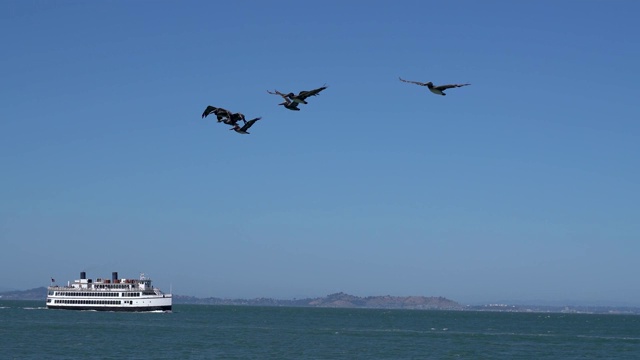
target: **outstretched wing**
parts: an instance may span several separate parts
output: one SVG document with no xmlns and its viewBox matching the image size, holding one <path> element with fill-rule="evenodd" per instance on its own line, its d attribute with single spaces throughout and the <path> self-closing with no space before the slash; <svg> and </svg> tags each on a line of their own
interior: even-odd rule
<svg viewBox="0 0 640 360">
<path fill-rule="evenodd" d="M 218 108 L 209 105 L 204 111 L 202 115 L 202 118 L 204 118 L 206 117 L 217 109 Z"/>
<path fill-rule="evenodd" d="M 307 98 L 307 97 L 314 96 L 318 95 L 319 93 L 327 88 L 327 86 L 326 85 L 319 88 L 313 90 L 307 91 L 301 91 L 296 97 L 303 100 Z"/>
<path fill-rule="evenodd" d="M 424 83 L 415 81 L 405 80 L 399 77 L 399 80 L 403 82 L 415 84 L 422 86 L 427 86 L 427 83 Z"/>
<path fill-rule="evenodd" d="M 437 89 L 442 91 L 447 89 L 461 87 L 469 85 L 472 85 L 467 83 L 468 84 L 453 84 L 441 85 L 434 87 Z"/>
<path fill-rule="evenodd" d="M 288 100 L 287 96 L 284 94 L 276 90 L 273 91 L 275 92 L 268 91 L 267 89 L 267 91 L 269 94 L 278 95 L 282 97 L 286 100 Z"/>
<path fill-rule="evenodd" d="M 245 131 L 249 129 L 255 122 L 261 119 L 261 117 L 259 117 L 248 121 L 242 126 L 241 131 Z"/>
</svg>

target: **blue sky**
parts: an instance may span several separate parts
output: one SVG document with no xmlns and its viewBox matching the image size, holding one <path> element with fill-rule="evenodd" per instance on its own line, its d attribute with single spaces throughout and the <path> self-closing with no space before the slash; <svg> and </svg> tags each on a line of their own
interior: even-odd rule
<svg viewBox="0 0 640 360">
<path fill-rule="evenodd" d="M 640 4 L 634 1 L 329 1 L 292 4 L 270 1 L 9 1 L 0 2 L 0 80 L 0 289 L 25 289 L 47 285 L 50 276 L 64 284 L 86 270 L 89 277 L 105 277 L 117 270 L 123 278 L 148 273 L 162 289 L 194 296 L 302 298 L 342 291 L 356 295 L 409 295 L 442 296 L 464 303 L 523 301 L 640 305 L 637 276 L 640 271 L 640 109 L 636 94 L 640 82 L 637 16 Z M 244 136 L 201 114 L 208 104 L 263 118 Z M 282 100 L 265 90 L 307 91 L 327 83 L 328 88 L 295 113 L 276 105 Z M 399 82 L 398 77 L 424 82 L 473 84 L 439 97 L 418 86 Z"/>
</svg>

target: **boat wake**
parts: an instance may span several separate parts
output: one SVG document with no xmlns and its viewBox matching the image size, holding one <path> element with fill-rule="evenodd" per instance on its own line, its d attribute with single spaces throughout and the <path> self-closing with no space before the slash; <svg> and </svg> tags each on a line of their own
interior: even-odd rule
<svg viewBox="0 0 640 360">
<path fill-rule="evenodd" d="M 150 311 L 141 311 L 138 313 L 172 313 L 172 311 L 170 310 L 154 310 Z"/>
</svg>

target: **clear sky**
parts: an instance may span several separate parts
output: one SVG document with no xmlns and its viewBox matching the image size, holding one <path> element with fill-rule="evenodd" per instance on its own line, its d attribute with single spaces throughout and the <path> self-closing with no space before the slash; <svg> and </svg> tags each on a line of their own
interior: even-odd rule
<svg viewBox="0 0 640 360">
<path fill-rule="evenodd" d="M 639 1 L 314 1 L 295 3 L 268 1 L 91 1 L 7 0 L 0 3 L 0 289 L 26 289 L 76 279 L 83 270 L 90 278 L 148 274 L 162 290 L 185 295 L 237 298 L 271 297 L 284 299 L 320 296 L 341 291 L 356 295 L 443 296 L 465 304 L 506 301 L 640 305 L 640 99 Z M 261 118 L 245 136 L 200 115 L 208 104 Z M 328 88 L 295 113 L 277 105 L 282 99 L 265 91 L 276 89 L 285 92 L 314 89 L 326 83 Z M 397 77 L 424 82 L 473 84 L 438 96 L 419 86 L 400 82 Z"/>
</svg>

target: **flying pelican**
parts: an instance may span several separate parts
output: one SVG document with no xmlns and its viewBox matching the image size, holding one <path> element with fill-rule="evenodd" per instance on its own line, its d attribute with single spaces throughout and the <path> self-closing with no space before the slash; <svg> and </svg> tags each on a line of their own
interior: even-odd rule
<svg viewBox="0 0 640 360">
<path fill-rule="evenodd" d="M 470 85 L 472 85 L 467 83 L 465 84 L 453 84 L 434 86 L 435 85 L 431 82 L 424 83 L 415 81 L 410 81 L 400 78 L 399 77 L 400 81 L 410 83 L 416 84 L 422 86 L 427 86 L 430 91 L 435 94 L 444 96 L 446 95 L 443 91 L 447 89 L 461 87 L 465 86 Z"/>
<path fill-rule="evenodd" d="M 301 110 L 298 107 L 298 102 L 291 101 L 287 96 L 287 95 L 275 90 L 275 92 L 266 91 L 270 94 L 279 95 L 284 99 L 284 102 L 277 105 L 282 105 L 286 108 L 293 111 L 297 111 Z"/>
<path fill-rule="evenodd" d="M 250 134 L 247 130 L 257 121 L 261 119 L 261 117 L 260 117 L 247 121 L 241 128 L 240 126 L 236 124 L 230 129 L 228 130 L 233 130 L 240 134 Z"/>
<path fill-rule="evenodd" d="M 307 91 L 301 91 L 297 94 L 299 95 L 294 95 L 294 93 L 289 93 L 285 96 L 287 97 L 291 100 L 296 103 L 302 104 L 306 104 L 308 103 L 304 100 L 307 98 L 311 96 L 315 96 L 319 94 L 319 93 L 327 88 L 327 86 L 323 86 L 321 87 L 313 90 Z"/>
</svg>

